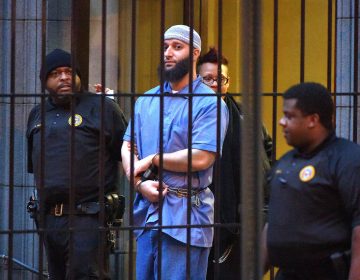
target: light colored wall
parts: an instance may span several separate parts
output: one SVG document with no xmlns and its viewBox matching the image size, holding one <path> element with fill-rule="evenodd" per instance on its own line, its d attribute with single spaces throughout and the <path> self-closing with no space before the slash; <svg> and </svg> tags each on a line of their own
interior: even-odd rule
<svg viewBox="0 0 360 280">
<path fill-rule="evenodd" d="M 138 1 L 138 18 L 136 56 L 136 92 L 141 93 L 157 84 L 156 68 L 159 64 L 160 36 L 160 1 Z M 301 0 L 278 0 L 278 66 L 277 91 L 282 92 L 292 85 L 300 82 L 300 40 Z M 327 50 L 328 44 L 327 21 L 328 0 L 306 0 L 305 13 L 305 81 L 315 81 L 327 85 Z M 230 60 L 229 71 L 231 78 L 230 92 L 239 94 L 242 90 L 242 68 L 241 57 L 242 53 L 241 32 L 241 1 L 235 0 L 223 1 L 222 30 L 222 53 Z M 262 93 L 273 93 L 273 76 L 274 6 L 273 1 L 262 1 L 262 20 L 261 24 L 262 38 Z M 195 26 L 202 38 L 202 53 L 204 53 L 212 46 L 218 47 L 218 0 L 208 0 L 206 1 L 195 1 Z M 165 23 L 166 27 L 178 23 L 182 23 L 182 1 L 166 2 L 166 10 Z M 271 97 L 262 97 L 262 119 L 271 134 L 273 123 L 273 101 Z M 281 129 L 277 124 L 277 156 L 281 155 L 290 148 L 285 142 L 282 135 Z M 124 52 L 120 50 L 122 58 L 126 63 L 125 68 L 129 69 L 129 44 Z M 334 45 L 335 1 L 333 1 L 333 20 L 332 61 L 334 65 Z M 276 123 L 282 115 L 282 101 L 279 97 L 277 103 L 278 109 Z M 128 83 L 129 71 L 121 74 L 120 84 Z M 334 67 L 332 65 L 332 86 L 334 83 Z M 127 14 L 129 21 L 130 10 L 128 6 Z M 126 30 L 131 30 L 129 25 Z"/>
</svg>

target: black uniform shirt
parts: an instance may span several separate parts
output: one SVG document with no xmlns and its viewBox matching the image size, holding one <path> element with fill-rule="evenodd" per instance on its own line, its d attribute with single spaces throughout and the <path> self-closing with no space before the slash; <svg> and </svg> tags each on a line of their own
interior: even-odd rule
<svg viewBox="0 0 360 280">
<path fill-rule="evenodd" d="M 73 184 L 75 188 L 75 202 L 92 201 L 98 201 L 99 192 L 100 150 L 101 106 L 101 99 L 99 95 L 85 93 L 78 96 L 75 109 L 75 118 L 73 155 L 71 159 L 71 110 L 55 106 L 49 99 L 45 103 L 45 117 L 44 144 L 41 148 L 41 130 L 44 126 L 41 122 L 41 109 L 40 105 L 35 106 L 29 115 L 27 131 L 28 145 L 29 172 L 34 174 L 37 187 L 40 188 L 41 149 L 44 149 L 44 186 L 43 191 L 38 193 L 45 203 L 52 204 L 59 202 L 67 202 L 69 197 L 70 177 L 70 162 L 72 158 L 73 178 Z M 102 155 L 104 162 L 104 184 L 106 193 L 115 188 L 115 184 L 118 174 L 118 162 L 121 158 L 121 150 L 123 134 L 127 126 L 124 116 L 117 104 L 111 100 L 105 97 L 104 124 L 104 147 Z"/>
<path fill-rule="evenodd" d="M 295 149 L 284 155 L 275 165 L 269 178 L 271 191 L 269 209 L 268 245 L 270 264 L 285 268 L 308 267 L 312 265 L 318 265 L 333 253 L 339 251 L 343 251 L 350 248 L 352 228 L 360 224 L 360 146 L 344 139 L 338 138 L 333 134 L 310 155 L 302 155 Z"/>
</svg>

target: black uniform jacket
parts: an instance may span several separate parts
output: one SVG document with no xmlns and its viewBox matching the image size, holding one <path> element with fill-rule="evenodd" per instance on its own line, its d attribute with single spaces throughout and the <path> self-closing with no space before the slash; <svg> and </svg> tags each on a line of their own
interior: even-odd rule
<svg viewBox="0 0 360 280">
<path fill-rule="evenodd" d="M 270 195 L 268 236 L 267 238 L 270 262 L 274 265 L 284 268 L 308 268 L 326 262 L 330 255 L 335 252 L 342 252 L 350 248 L 352 231 L 353 227 L 360 224 L 360 146 L 347 140 L 338 138 L 333 134 L 313 152 L 307 155 L 301 154 L 295 149 L 284 155 L 274 166 L 269 179 L 271 191 Z"/>
<path fill-rule="evenodd" d="M 229 123 L 227 133 L 224 140 L 222 154 L 220 161 L 221 167 L 219 194 L 220 198 L 219 201 L 220 209 L 216 209 L 215 211 L 220 211 L 220 215 L 221 223 L 240 223 L 240 215 L 239 211 L 240 207 L 241 181 L 241 124 L 243 120 L 240 107 L 231 95 L 227 94 L 224 99 L 229 111 Z M 221 228 L 220 235 L 220 255 L 231 244 L 233 243 L 235 238 L 239 238 L 239 228 L 229 227 L 227 228 Z M 261 146 L 260 154 L 264 173 L 260 175 L 264 177 L 270 166 L 269 160 L 265 151 L 265 147 Z M 267 135 L 267 148 L 270 155 L 272 147 L 271 137 Z M 218 199 L 214 183 L 210 187 L 215 195 L 215 199 Z M 214 181 L 216 181 L 216 174 L 214 174 Z"/>
<path fill-rule="evenodd" d="M 44 123 L 42 122 L 41 109 L 41 104 L 35 106 L 29 116 L 27 129 L 28 147 L 28 172 L 34 173 L 39 195 L 48 205 L 60 202 L 67 202 L 69 197 L 69 190 L 72 180 L 76 202 L 93 201 L 98 201 L 100 185 L 102 180 L 105 192 L 113 190 L 118 176 L 118 162 L 121 158 L 122 138 L 127 125 L 124 115 L 116 103 L 107 97 L 104 101 L 103 120 L 101 116 L 101 96 L 87 93 L 81 93 L 76 98 L 74 113 L 75 118 L 73 123 L 70 109 L 54 105 L 49 98 L 44 105 Z M 99 142 L 103 134 L 103 145 Z M 103 176 L 100 181 L 100 172 L 101 168 Z M 43 131 L 44 139 L 40 139 Z M 73 131 L 71 124 L 74 124 Z M 41 159 L 43 154 L 43 162 Z"/>
</svg>

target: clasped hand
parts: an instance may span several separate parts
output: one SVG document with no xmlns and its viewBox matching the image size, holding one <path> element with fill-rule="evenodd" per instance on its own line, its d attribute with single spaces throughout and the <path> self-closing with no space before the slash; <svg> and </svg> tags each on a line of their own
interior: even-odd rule
<svg viewBox="0 0 360 280">
<path fill-rule="evenodd" d="M 160 181 L 147 180 L 138 185 L 138 192 L 142 194 L 145 198 L 151 202 L 158 202 L 159 200 Z M 134 178 L 134 181 L 136 184 L 139 179 L 140 181 L 140 175 L 147 170 L 150 166 L 151 165 L 154 154 L 148 156 L 141 160 L 135 162 L 134 165 L 134 170 L 133 174 Z M 167 190 L 168 186 L 163 182 L 161 185 L 162 195 L 163 196 L 167 195 Z M 126 172 L 127 177 L 130 178 L 131 174 L 130 169 L 130 167 Z"/>
</svg>

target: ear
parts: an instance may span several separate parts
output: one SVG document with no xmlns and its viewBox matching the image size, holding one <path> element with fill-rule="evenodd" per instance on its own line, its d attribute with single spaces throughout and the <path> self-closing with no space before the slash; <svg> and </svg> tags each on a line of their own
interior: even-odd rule
<svg viewBox="0 0 360 280">
<path fill-rule="evenodd" d="M 308 123 L 308 127 L 311 128 L 317 127 L 320 123 L 320 118 L 318 114 L 316 113 L 309 115 L 308 118 L 309 122 Z"/>
<path fill-rule="evenodd" d="M 200 55 L 200 50 L 198 49 L 193 49 L 193 57 L 195 62 L 199 57 Z"/>
</svg>

